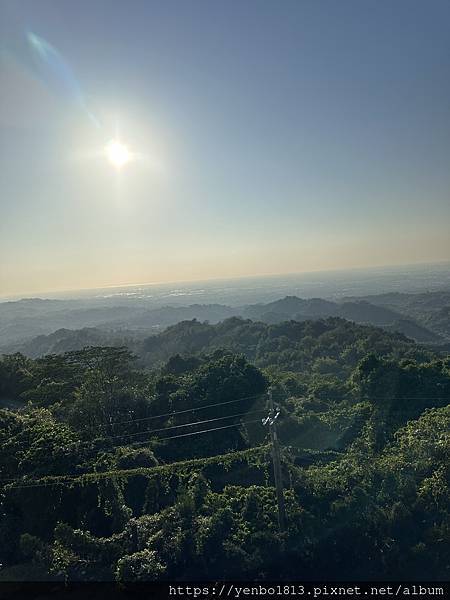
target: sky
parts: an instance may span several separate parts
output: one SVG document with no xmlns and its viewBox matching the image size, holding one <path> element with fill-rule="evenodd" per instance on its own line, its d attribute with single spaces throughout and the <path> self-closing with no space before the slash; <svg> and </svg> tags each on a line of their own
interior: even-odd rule
<svg viewBox="0 0 450 600">
<path fill-rule="evenodd" d="M 163 282 L 432 262 L 450 260 L 450 70 L 449 1 L 401 0 L 194 0 L 0 0 L 0 295 L 100 287 L 133 283 Z M 126 145 L 133 160 L 118 170 L 108 159 L 104 149 L 113 139 Z"/>
</svg>

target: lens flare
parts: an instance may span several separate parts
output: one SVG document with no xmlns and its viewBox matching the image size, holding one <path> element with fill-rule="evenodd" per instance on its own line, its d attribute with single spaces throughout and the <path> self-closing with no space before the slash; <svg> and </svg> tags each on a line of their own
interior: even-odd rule
<svg viewBox="0 0 450 600">
<path fill-rule="evenodd" d="M 60 52 L 44 39 L 32 32 L 28 32 L 26 37 L 34 73 L 44 84 L 56 94 L 59 94 L 67 98 L 86 114 L 89 120 L 97 127 L 101 126 L 98 121 L 88 108 L 85 98 L 80 85 L 73 71 Z"/>
</svg>

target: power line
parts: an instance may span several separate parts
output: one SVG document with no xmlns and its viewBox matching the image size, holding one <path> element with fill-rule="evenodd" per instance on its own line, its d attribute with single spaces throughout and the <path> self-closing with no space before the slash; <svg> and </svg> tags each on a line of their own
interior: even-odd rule
<svg viewBox="0 0 450 600">
<path fill-rule="evenodd" d="M 260 398 L 264 394 L 260 393 L 262 394 L 258 394 L 232 400 L 221 402 L 193 408 L 170 412 L 158 415 L 123 421 L 117 421 L 112 425 L 126 424 L 138 422 L 160 418 L 172 416 L 204 410 L 210 408 L 239 402 L 252 399 Z"/>
<path fill-rule="evenodd" d="M 357 398 L 345 396 L 340 396 L 323 398 L 313 397 L 296 397 L 294 396 L 286 398 L 285 402 L 286 401 L 293 400 L 324 401 L 333 401 L 337 400 L 342 401 L 349 400 L 354 401 L 361 402 L 369 400 L 443 400 L 450 401 L 450 397 L 432 396 L 404 396 L 400 394 L 396 396 L 375 396 L 369 395 L 365 398 Z"/>
<path fill-rule="evenodd" d="M 162 441 L 184 437 L 193 436 L 210 432 L 217 431 L 234 427 L 238 427 L 244 425 L 256 423 L 261 423 L 260 419 L 250 421 L 237 423 L 216 428 L 212 428 L 200 431 L 183 434 L 162 438 L 158 438 L 158 441 Z M 148 440 L 147 442 L 141 442 L 133 445 L 137 445 L 148 444 Z"/>
<path fill-rule="evenodd" d="M 113 439 L 134 437 L 146 434 L 149 434 L 187 427 L 191 427 L 195 426 L 228 419 L 257 414 L 259 414 L 266 411 L 263 408 L 255 411 L 245 412 L 235 414 L 211 419 L 194 422 L 171 426 L 150 430 L 145 430 L 138 432 L 127 434 L 123 434 L 112 436 L 107 436 L 100 438 L 96 438 L 91 441 L 81 442 L 74 442 L 73 445 L 81 445 L 79 444 L 87 445 L 94 444 L 99 441 L 105 441 Z M 172 438 L 157 438 L 157 440 L 170 439 Z"/>
<path fill-rule="evenodd" d="M 259 410 L 247 412 L 243 412 L 231 415 L 219 417 L 211 419 L 188 423 L 160 428 L 159 429 L 145 430 L 138 432 L 127 434 L 123 434 L 112 436 L 107 436 L 100 438 L 96 438 L 90 442 L 85 443 L 94 443 L 98 441 L 101 441 L 126 437 L 133 437 L 141 435 L 154 433 L 176 429 L 186 427 L 190 427 L 202 424 L 219 421 L 242 416 L 255 414 L 265 412 L 264 409 L 259 409 Z"/>
<path fill-rule="evenodd" d="M 262 397 L 262 393 L 254 395 L 223 402 L 177 411 L 142 418 L 123 421 L 118 421 L 112 424 L 114 426 L 124 424 L 128 424 L 150 420 L 182 414 L 192 413 L 214 407 L 221 406 Z M 105 436 L 100 438 L 96 438 L 90 441 L 82 441 L 72 442 L 68 445 L 89 445 L 93 444 L 97 441 L 100 441 L 124 437 L 129 437 L 143 433 L 148 433 L 181 427 L 181 426 L 171 426 L 157 430 L 147 430 L 142 432 L 130 434 L 122 434 L 114 436 Z M 195 423 L 191 425 L 205 423 L 216 420 L 220 420 L 220 418 L 202 421 Z M 15 445 L 24 446 L 28 446 L 31 444 L 24 442 Z M 240 413 L 243 414 L 252 414 L 252 412 L 248 413 Z M 192 424 L 186 424 L 182 426 L 187 426 Z M 252 411 L 255 413 L 260 411 Z"/>
<path fill-rule="evenodd" d="M 128 437 L 132 437 L 148 433 L 154 433 L 177 428 L 197 425 L 242 415 L 247 414 L 255 414 L 261 411 L 251 411 L 253 412 L 239 414 L 191 423 L 151 430 L 146 430 L 129 434 L 123 434 L 111 436 L 106 436 L 88 441 L 82 441 L 70 442 L 69 445 L 85 446 L 92 445 L 96 442 Z M 155 415 L 147 417 L 116 422 L 112 424 L 114 426 L 122 424 L 128 424 L 183 414 L 192 413 L 214 407 L 226 405 L 243 401 L 262 397 L 262 393 L 250 396 L 188 409 Z M 413 396 L 388 397 L 384 396 L 371 396 L 365 399 L 344 397 L 322 398 L 313 398 L 301 397 L 292 399 L 305 400 L 332 401 L 341 400 L 355 400 L 359 402 L 370 400 L 450 400 L 450 398 L 422 396 L 413 397 Z M 30 446 L 29 443 L 23 442 L 14 445 L 17 446 Z M 313 414 L 325 414 L 329 411 L 322 411 L 318 413 Z"/>
</svg>

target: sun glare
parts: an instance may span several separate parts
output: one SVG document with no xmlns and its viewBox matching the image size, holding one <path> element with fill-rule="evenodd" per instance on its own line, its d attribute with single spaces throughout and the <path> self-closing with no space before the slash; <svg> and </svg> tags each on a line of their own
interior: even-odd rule
<svg viewBox="0 0 450 600">
<path fill-rule="evenodd" d="M 109 161 L 114 167 L 119 169 L 126 165 L 131 160 L 132 156 L 127 146 L 123 144 L 117 140 L 113 140 L 106 146 L 105 150 L 106 156 Z"/>
</svg>

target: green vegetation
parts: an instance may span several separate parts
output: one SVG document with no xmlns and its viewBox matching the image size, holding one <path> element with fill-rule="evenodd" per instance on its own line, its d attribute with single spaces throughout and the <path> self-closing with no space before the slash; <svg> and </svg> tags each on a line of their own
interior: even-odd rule
<svg viewBox="0 0 450 600">
<path fill-rule="evenodd" d="M 0 358 L 0 399 L 11 408 L 0 409 L 0 536 L 6 542 L 0 547 L 1 579 L 132 580 L 177 579 L 448 579 L 449 491 L 450 359 L 425 350 L 403 336 L 333 318 L 323 321 L 287 322 L 271 325 L 233 318 L 215 326 L 188 320 L 144 341 L 137 357 L 124 347 L 92 347 L 31 360 L 18 353 Z M 260 420 L 267 414 L 266 392 L 270 384 L 280 411 L 279 424 L 288 531 L 279 533 L 268 435 Z"/>
<path fill-rule="evenodd" d="M 332 376 L 341 380 L 347 379 L 351 372 L 361 359 L 372 352 L 381 357 L 398 359 L 403 358 L 412 358 L 423 360 L 432 356 L 424 347 L 418 345 L 400 334 L 388 333 L 375 327 L 358 325 L 340 318 L 310 321 L 288 321 L 271 325 L 235 317 L 226 320 L 216 325 L 212 325 L 194 320 L 181 322 L 167 329 L 158 335 L 147 338 L 143 343 L 139 353 L 144 364 L 151 366 L 160 364 L 176 353 L 188 354 L 213 351 L 218 348 L 226 348 L 235 353 L 242 353 L 253 363 L 261 368 L 275 367 L 279 372 L 291 371 L 309 380 L 316 374 Z"/>
<path fill-rule="evenodd" d="M 82 349 L 87 346 L 125 346 L 139 355 L 143 339 L 178 323 L 194 319 L 214 324 L 232 317 L 238 317 L 269 324 L 278 324 L 292 320 L 299 322 L 318 319 L 339 318 L 360 324 L 380 327 L 390 332 L 400 333 L 417 342 L 448 350 L 450 338 L 450 291 L 411 294 L 401 293 L 391 293 L 362 297 L 344 298 L 338 302 L 317 298 L 303 299 L 292 295 L 272 302 L 229 307 L 222 304 L 194 304 L 187 306 L 170 305 L 166 306 L 157 305 L 151 298 L 130 298 L 125 303 L 123 297 L 62 300 L 25 299 L 18 301 L 0 303 L 0 353 L 20 352 L 32 358 Z"/>
</svg>

